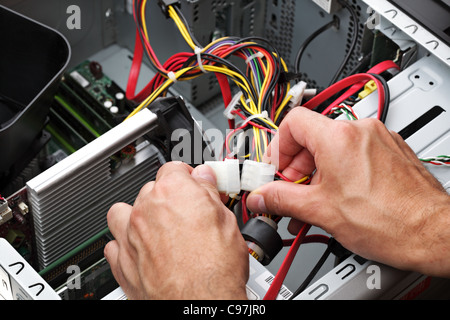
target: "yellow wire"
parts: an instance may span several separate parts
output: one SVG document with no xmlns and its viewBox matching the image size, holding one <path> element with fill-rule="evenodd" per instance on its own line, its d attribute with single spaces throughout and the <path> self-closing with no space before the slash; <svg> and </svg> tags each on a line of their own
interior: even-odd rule
<svg viewBox="0 0 450 320">
<path fill-rule="evenodd" d="M 184 24 L 178 15 L 175 9 L 171 6 L 169 6 L 168 13 L 169 11 L 169 16 L 173 19 L 183 37 L 187 43 L 194 51 L 196 47 L 197 47 L 194 42 L 189 33 L 186 26 Z"/>
<path fill-rule="evenodd" d="M 295 184 L 301 184 L 307 181 L 307 179 L 308 181 L 310 177 L 308 176 L 305 177 L 295 182 Z"/>
<path fill-rule="evenodd" d="M 289 102 L 292 98 L 292 96 L 290 95 L 288 96 L 287 96 L 279 107 L 276 113 L 274 120 L 274 122 L 277 122 L 281 114 Z"/>
<path fill-rule="evenodd" d="M 209 72 L 218 73 L 222 73 L 231 77 L 236 84 L 250 95 L 250 87 L 245 78 L 240 75 L 240 74 L 226 68 L 208 65 L 203 65 L 204 69 Z M 139 112 L 144 108 L 150 104 L 163 92 L 172 84 L 173 84 L 173 80 L 169 79 L 155 91 L 138 106 L 126 119 L 127 120 Z M 175 73 L 175 78 L 178 79 L 184 74 L 190 71 L 198 69 L 200 67 L 189 67 L 181 70 Z M 240 82 L 234 79 L 240 80 Z"/>
<path fill-rule="evenodd" d="M 255 150 L 256 160 L 257 162 L 261 162 L 260 153 L 261 152 L 260 147 L 259 130 L 258 128 L 253 127 L 254 135 Z"/>
<path fill-rule="evenodd" d="M 250 96 L 252 91 L 249 83 L 240 74 L 226 68 L 208 65 L 203 65 L 204 70 L 208 72 L 221 73 L 231 77 L 233 82 Z M 251 99 L 249 101 L 250 107 L 242 96 L 241 100 L 242 106 L 252 115 L 257 115 L 262 113 L 262 106 L 263 96 L 270 81 L 269 77 L 265 76 L 263 84 L 259 94 L 257 103 Z M 168 11 L 170 16 L 173 20 L 188 45 L 194 50 L 197 48 L 186 26 L 178 15 L 175 9 L 169 5 Z M 171 85 L 175 82 L 171 79 L 167 79 L 164 83 L 140 104 L 126 119 L 127 120 L 135 115 L 149 105 Z M 254 132 L 255 149 L 257 161 L 261 161 L 261 157 L 263 154 L 260 137 L 261 131 L 257 128 L 253 128 Z M 142 21 L 145 37 L 149 39 L 147 30 L 147 26 L 145 16 L 145 11 L 147 0 L 144 0 L 141 12 Z M 178 79 L 184 74 L 199 68 L 198 66 L 185 68 L 175 73 L 175 78 Z M 291 98 L 287 96 L 280 106 L 275 118 L 275 123 Z M 263 71 L 265 75 L 270 74 L 271 66 L 266 57 L 267 65 L 262 64 Z M 202 53 L 207 50 L 217 43 L 226 39 L 226 36 L 210 43 L 206 48 L 202 49 Z M 279 129 L 273 122 L 263 118 L 259 119 L 277 131 Z M 268 141 L 266 136 L 263 132 L 262 140 L 263 138 L 264 149 L 267 149 Z M 288 69 L 283 59 L 280 59 L 283 67 L 286 73 Z M 182 79 L 185 80 L 190 80 L 198 77 L 198 75 Z M 256 87 L 252 76 L 251 84 Z M 290 88 L 290 84 L 288 84 L 288 89 Z M 301 183 L 306 180 L 297 182 Z M 252 44 L 253 42 L 248 43 Z"/>
<path fill-rule="evenodd" d="M 261 130 L 262 137 L 263 141 L 263 148 L 264 146 L 263 154 L 265 154 L 268 146 L 269 145 L 266 132 L 263 130 Z"/>
</svg>

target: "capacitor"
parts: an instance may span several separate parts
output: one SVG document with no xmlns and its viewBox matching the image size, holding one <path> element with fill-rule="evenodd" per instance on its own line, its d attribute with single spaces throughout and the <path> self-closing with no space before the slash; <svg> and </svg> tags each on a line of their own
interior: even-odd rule
<svg viewBox="0 0 450 320">
<path fill-rule="evenodd" d="M 109 109 L 113 106 L 113 102 L 109 100 L 106 100 L 104 103 L 104 107 L 108 109 Z"/>
<path fill-rule="evenodd" d="M 113 106 L 110 108 L 110 112 L 113 114 L 118 114 L 120 110 L 119 109 L 117 106 Z"/>
<path fill-rule="evenodd" d="M 89 65 L 89 69 L 91 73 L 94 77 L 97 80 L 102 78 L 103 76 L 103 72 L 102 67 L 98 62 L 92 61 Z"/>
<path fill-rule="evenodd" d="M 124 113 L 125 111 L 125 103 L 126 101 L 124 93 L 120 92 L 115 93 L 116 105 L 121 113 Z"/>
</svg>

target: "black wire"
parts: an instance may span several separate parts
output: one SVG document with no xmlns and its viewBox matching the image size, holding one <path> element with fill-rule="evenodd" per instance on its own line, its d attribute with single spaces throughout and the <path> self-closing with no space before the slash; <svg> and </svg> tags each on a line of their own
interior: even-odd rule
<svg viewBox="0 0 450 320">
<path fill-rule="evenodd" d="M 294 299 L 296 297 L 304 291 L 310 284 L 316 276 L 327 260 L 331 253 L 331 249 L 329 245 L 326 250 L 323 254 L 322 256 L 313 269 L 307 277 L 299 287 L 293 294 L 289 299 L 290 300 Z"/>
<path fill-rule="evenodd" d="M 348 76 L 353 75 L 361 71 L 362 68 L 368 65 L 369 65 L 370 62 L 372 57 L 372 53 L 368 53 L 370 54 L 365 55 L 358 63 L 348 74 Z"/>
<path fill-rule="evenodd" d="M 136 24 L 138 29 L 138 33 L 141 43 L 143 44 L 145 43 L 143 35 L 143 25 L 140 14 L 139 15 L 141 1 L 134 1 L 134 7 L 136 14 Z M 155 70 L 160 74 L 163 74 L 156 64 L 153 61 L 147 49 L 145 49 L 144 52 L 146 57 Z"/>
<path fill-rule="evenodd" d="M 200 48 L 203 48 L 196 38 L 190 27 L 189 23 L 188 23 L 186 18 L 178 6 L 173 6 L 173 7 L 184 24 L 185 25 L 188 32 L 195 45 Z"/>
<path fill-rule="evenodd" d="M 267 92 L 271 93 L 279 83 L 280 78 L 282 69 L 281 57 L 278 51 L 271 42 L 266 39 L 261 37 L 257 37 L 253 36 L 254 37 L 248 37 L 240 39 L 237 43 L 252 41 L 256 41 L 265 43 L 265 45 L 261 43 L 257 43 L 251 46 L 260 47 L 267 51 L 271 56 L 271 57 L 276 63 L 275 71 L 274 75 L 269 84 Z M 273 95 L 269 94 L 264 96 L 263 100 L 261 103 L 263 111 L 270 111 L 271 101 L 272 96 Z"/>
<path fill-rule="evenodd" d="M 323 26 L 312 34 L 304 41 L 299 50 L 296 58 L 295 65 L 295 71 L 298 75 L 299 74 L 301 69 L 300 66 L 302 57 L 306 49 L 310 44 L 315 39 L 326 31 L 330 29 L 338 24 L 338 20 L 334 18 L 334 20 L 330 22 Z"/>
<path fill-rule="evenodd" d="M 349 50 L 335 75 L 332 80 L 330 84 L 330 86 L 338 81 L 338 80 L 341 76 L 347 64 L 354 52 L 356 48 L 358 38 L 359 34 L 359 20 L 356 12 L 353 8 L 347 1 L 343 0 L 339 0 L 339 3 L 347 9 L 350 13 L 353 21 L 354 29 L 352 42 Z"/>
<path fill-rule="evenodd" d="M 232 56 L 236 51 L 241 51 L 247 48 L 254 50 L 252 47 L 259 47 L 270 53 L 272 55 L 272 59 L 276 62 L 276 70 L 273 77 L 270 82 L 267 92 L 272 92 L 279 83 L 279 79 L 281 74 L 281 60 L 279 55 L 274 48 L 269 48 L 263 44 L 255 43 L 250 43 L 248 44 L 244 44 L 233 50 L 228 53 L 227 57 L 222 58 L 208 53 L 202 53 L 202 59 L 226 66 L 228 68 L 238 73 L 249 83 L 252 83 L 245 74 L 236 66 L 227 60 L 224 59 Z M 262 105 L 262 110 L 270 111 L 272 94 L 268 94 L 263 98 Z M 261 40 L 267 43 L 271 46 L 269 42 L 265 39 L 254 37 L 248 37 L 250 38 L 241 39 L 236 43 L 248 42 L 252 40 Z M 186 67 L 196 62 L 197 56 L 193 56 L 186 61 L 184 66 Z M 257 100 L 258 96 L 253 87 L 250 87 L 251 91 L 251 98 L 255 101 Z M 269 127 L 265 122 L 255 118 L 254 122 L 265 127 Z M 188 77 L 201 74 L 201 72 L 199 71 L 195 73 L 190 73 L 183 76 L 180 79 L 184 77 Z M 244 108 L 243 112 L 247 116 L 251 116 L 251 114 L 247 113 Z"/>
<path fill-rule="evenodd" d="M 385 124 L 387 119 L 387 117 L 390 107 L 390 103 L 391 97 L 390 88 L 387 82 L 381 75 L 375 74 L 370 74 L 375 77 L 381 82 L 384 89 L 385 95 L 384 106 L 383 111 L 381 116 L 380 121 Z"/>
<path fill-rule="evenodd" d="M 249 83 L 251 83 L 250 81 L 244 73 L 236 66 L 232 63 L 218 56 L 206 53 L 202 53 L 201 55 L 202 59 L 218 64 L 222 65 L 231 70 L 237 73 L 242 77 Z M 186 61 L 184 66 L 186 67 L 197 61 L 197 57 L 198 56 L 194 55 Z M 255 102 L 258 96 L 256 92 L 254 91 L 252 87 L 250 87 L 251 93 L 250 91 L 251 98 L 252 98 Z M 183 76 L 179 78 L 182 79 L 185 77 L 189 77 L 197 75 L 201 75 L 203 73 L 201 71 L 194 73 L 190 73 Z M 236 81 L 240 81 L 237 78 Z"/>
</svg>

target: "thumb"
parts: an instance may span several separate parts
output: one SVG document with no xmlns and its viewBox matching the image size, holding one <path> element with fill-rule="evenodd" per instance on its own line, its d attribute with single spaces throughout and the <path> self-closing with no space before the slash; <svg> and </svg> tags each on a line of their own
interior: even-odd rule
<svg viewBox="0 0 450 320">
<path fill-rule="evenodd" d="M 192 172 L 191 175 L 197 182 L 201 186 L 207 190 L 208 190 L 211 195 L 212 196 L 216 198 L 216 197 L 220 197 L 219 193 L 217 189 L 217 179 L 215 174 L 213 170 L 208 166 L 204 165 L 199 165 L 201 166 L 197 166 Z"/>
<path fill-rule="evenodd" d="M 255 213 L 262 213 L 271 214 L 284 217 L 290 217 L 306 223 L 318 226 L 320 225 L 319 209 L 322 201 L 320 187 L 316 185 L 300 185 L 282 181 L 278 181 L 266 185 L 255 191 L 250 194 L 247 199 L 247 206 L 249 210 Z"/>
</svg>

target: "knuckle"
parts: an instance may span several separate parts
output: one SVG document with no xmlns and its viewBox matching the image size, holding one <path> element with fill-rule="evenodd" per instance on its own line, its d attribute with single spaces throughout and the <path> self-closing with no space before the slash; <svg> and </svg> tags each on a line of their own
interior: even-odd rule
<svg viewBox="0 0 450 320">
<path fill-rule="evenodd" d="M 377 119 L 371 118 L 367 118 L 369 119 L 363 119 L 361 122 L 366 129 L 373 133 L 374 132 L 378 133 L 387 131 L 385 127 L 382 122 Z"/>
<path fill-rule="evenodd" d="M 269 200 L 266 204 L 267 208 L 270 212 L 268 213 L 281 213 L 284 207 L 285 200 L 284 197 L 284 193 L 276 187 L 270 194 Z"/>
<path fill-rule="evenodd" d="M 177 184 L 178 186 L 182 185 L 182 182 L 179 177 L 175 172 L 169 172 L 166 174 L 154 184 L 154 190 L 158 193 L 166 195 L 171 193 L 175 190 L 177 190 Z"/>
<path fill-rule="evenodd" d="M 113 205 L 112 205 L 107 214 L 107 220 L 110 221 L 113 217 L 114 216 L 120 212 L 122 212 L 125 208 L 125 207 L 129 205 L 122 203 L 117 203 Z"/>
</svg>

